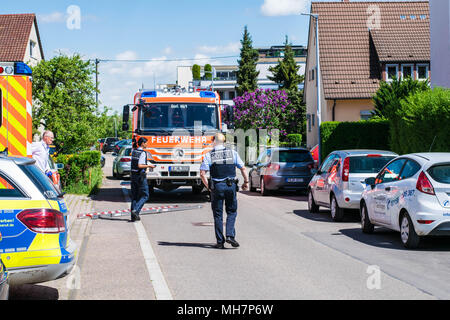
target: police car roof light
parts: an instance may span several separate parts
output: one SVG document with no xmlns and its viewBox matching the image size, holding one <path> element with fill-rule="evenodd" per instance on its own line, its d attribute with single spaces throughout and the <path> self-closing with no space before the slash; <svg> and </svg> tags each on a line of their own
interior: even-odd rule
<svg viewBox="0 0 450 320">
<path fill-rule="evenodd" d="M 31 76 L 32 75 L 32 71 L 30 67 L 29 66 L 22 62 L 15 62 L 14 67 L 15 70 L 15 74 L 20 75 L 27 75 Z"/>
</svg>

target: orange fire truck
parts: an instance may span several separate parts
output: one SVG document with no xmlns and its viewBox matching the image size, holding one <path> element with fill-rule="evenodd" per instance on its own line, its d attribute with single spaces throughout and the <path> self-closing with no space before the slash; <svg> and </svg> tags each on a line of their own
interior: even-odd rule
<svg viewBox="0 0 450 320">
<path fill-rule="evenodd" d="M 3 151 L 9 155 L 25 157 L 31 157 L 32 131 L 32 81 L 31 77 L 32 73 L 31 69 L 23 62 L 0 62 L 0 152 Z"/>
<path fill-rule="evenodd" d="M 167 191 L 171 191 L 183 186 L 191 186 L 194 193 L 200 193 L 203 188 L 200 176 L 200 166 L 205 155 L 212 150 L 213 136 L 225 128 L 222 124 L 222 116 L 219 96 L 216 92 L 204 91 L 189 92 L 177 90 L 155 91 L 141 90 L 134 96 L 134 104 L 124 106 L 123 121 L 123 127 L 125 131 L 129 130 L 130 106 L 132 114 L 132 123 L 133 141 L 138 141 L 142 137 L 148 138 L 148 147 L 147 152 L 152 163 L 157 165 L 153 171 L 146 173 L 150 189 L 157 188 Z"/>
</svg>

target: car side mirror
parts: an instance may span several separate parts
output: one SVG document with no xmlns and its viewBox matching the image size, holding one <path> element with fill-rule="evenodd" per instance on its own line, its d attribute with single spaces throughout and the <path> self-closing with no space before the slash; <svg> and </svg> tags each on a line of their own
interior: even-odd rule
<svg viewBox="0 0 450 320">
<path fill-rule="evenodd" d="M 123 109 L 123 122 L 122 127 L 123 131 L 128 131 L 129 129 L 129 123 L 130 111 L 130 107 L 129 105 L 125 105 Z"/>
<path fill-rule="evenodd" d="M 371 178 L 367 178 L 365 179 L 365 183 L 366 185 L 370 185 L 372 189 L 373 189 L 376 183 L 375 184 L 376 179 L 372 177 Z"/>
<path fill-rule="evenodd" d="M 114 152 L 113 154 L 112 152 L 112 156 L 117 156 L 117 153 Z"/>
</svg>

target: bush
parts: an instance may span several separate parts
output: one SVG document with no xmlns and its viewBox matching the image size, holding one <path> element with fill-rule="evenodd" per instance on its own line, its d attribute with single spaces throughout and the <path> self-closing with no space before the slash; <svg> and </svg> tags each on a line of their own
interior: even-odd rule
<svg viewBox="0 0 450 320">
<path fill-rule="evenodd" d="M 356 149 L 367 149 L 390 150 L 389 143 L 390 130 L 389 121 L 385 120 L 375 120 L 371 121 L 345 122 L 326 122 L 322 123 L 321 128 L 322 150 L 321 154 L 323 159 L 335 150 Z"/>
<path fill-rule="evenodd" d="M 288 134 L 286 138 L 287 138 L 287 143 L 291 144 L 292 146 L 299 147 L 302 145 L 302 134 Z"/>
<path fill-rule="evenodd" d="M 400 108 L 397 112 L 397 116 L 391 120 L 392 125 L 391 146 L 394 151 L 401 154 L 420 152 L 450 152 L 450 89 L 436 88 L 432 90 L 417 92 L 400 101 Z"/>
<path fill-rule="evenodd" d="M 102 172 L 100 162 L 101 155 L 99 151 L 89 151 L 78 154 L 68 155 L 58 155 L 55 162 L 64 164 L 64 169 L 59 171 L 61 178 L 61 183 L 63 190 L 68 193 L 86 194 L 90 194 L 98 188 L 101 183 L 102 177 Z"/>
</svg>

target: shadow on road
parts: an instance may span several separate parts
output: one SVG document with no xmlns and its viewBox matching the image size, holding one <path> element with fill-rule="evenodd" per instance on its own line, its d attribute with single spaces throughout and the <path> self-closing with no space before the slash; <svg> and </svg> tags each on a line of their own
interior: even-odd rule
<svg viewBox="0 0 450 320">
<path fill-rule="evenodd" d="M 307 210 L 294 210 L 293 213 L 298 216 L 306 219 L 314 221 L 332 223 L 337 223 L 332 220 L 331 215 L 329 210 L 322 210 L 318 213 L 311 213 Z M 349 210 L 345 212 L 344 219 L 342 222 L 356 222 L 356 223 L 360 222 L 360 217 L 358 212 Z"/>
<path fill-rule="evenodd" d="M 406 250 L 401 241 L 399 232 L 393 231 L 385 228 L 377 227 L 373 234 L 365 234 L 358 228 L 346 229 L 338 230 L 344 235 L 356 241 L 372 246 L 383 248 L 399 250 Z M 450 251 L 450 237 L 423 237 L 418 248 L 413 251 Z"/>
<path fill-rule="evenodd" d="M 186 247 L 194 247 L 208 249 L 210 249 L 219 250 L 215 248 L 214 247 L 215 244 L 191 243 L 187 243 L 173 242 L 165 242 L 161 241 L 157 243 L 161 246 L 165 246 Z"/>
<path fill-rule="evenodd" d="M 26 285 L 11 286 L 9 294 L 9 300 L 59 300 L 59 293 L 57 289 L 41 285 L 36 285 L 24 284 Z"/>
</svg>

